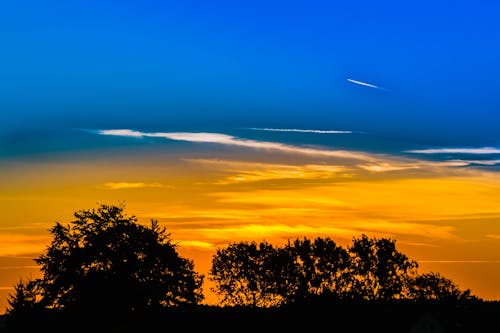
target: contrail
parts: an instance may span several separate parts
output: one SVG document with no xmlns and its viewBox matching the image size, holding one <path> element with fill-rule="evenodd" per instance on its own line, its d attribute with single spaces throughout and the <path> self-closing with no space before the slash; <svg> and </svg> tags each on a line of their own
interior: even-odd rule
<svg viewBox="0 0 500 333">
<path fill-rule="evenodd" d="M 297 129 L 277 128 L 250 128 L 248 129 L 262 131 L 284 132 L 293 132 L 306 133 L 327 134 L 347 134 L 352 133 L 352 131 L 340 130 L 326 130 L 304 129 Z"/>
<path fill-rule="evenodd" d="M 373 88 L 378 89 L 382 89 L 381 87 L 367 83 L 351 79 L 347 79 L 348 82 L 349 80 L 349 82 L 364 86 Z"/>
</svg>

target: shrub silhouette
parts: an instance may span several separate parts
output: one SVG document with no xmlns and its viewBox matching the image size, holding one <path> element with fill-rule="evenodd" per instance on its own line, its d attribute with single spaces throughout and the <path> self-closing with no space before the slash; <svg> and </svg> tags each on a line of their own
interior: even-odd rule
<svg viewBox="0 0 500 333">
<path fill-rule="evenodd" d="M 165 228 L 161 228 L 153 219 L 149 227 L 137 223 L 137 217 L 124 215 L 124 205 L 99 205 L 97 209 L 76 211 L 74 215 L 76 219 L 66 226 L 58 223 L 49 230 L 54 238 L 44 254 L 34 260 L 40 265 L 43 277 L 26 283 L 21 283 L 16 286 L 15 294 L 10 297 L 8 313 L 14 313 L 31 308 L 44 308 L 104 311 L 133 311 L 198 304 L 203 298 L 201 288 L 203 276 L 195 272 L 193 261 L 180 257 Z"/>
</svg>

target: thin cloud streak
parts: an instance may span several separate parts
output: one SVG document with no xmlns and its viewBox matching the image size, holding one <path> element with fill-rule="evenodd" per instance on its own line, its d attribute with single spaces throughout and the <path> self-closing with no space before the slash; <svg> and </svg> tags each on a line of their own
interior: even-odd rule
<svg viewBox="0 0 500 333">
<path fill-rule="evenodd" d="M 262 131 L 283 132 L 292 132 L 305 133 L 326 134 L 351 134 L 352 132 L 353 131 L 343 130 L 326 130 L 304 129 L 297 129 L 277 128 L 248 128 L 251 130 Z"/>
<path fill-rule="evenodd" d="M 133 182 L 108 182 L 101 185 L 101 188 L 112 190 L 129 189 L 150 188 L 159 188 L 163 187 L 163 185 L 159 183 L 155 183 Z"/>
<path fill-rule="evenodd" d="M 352 83 L 368 87 L 376 89 L 381 89 L 381 87 L 371 84 L 360 81 L 355 80 L 351 79 L 348 79 L 346 80 Z"/>
<path fill-rule="evenodd" d="M 500 149 L 492 147 L 484 147 L 480 148 L 442 148 L 430 149 L 410 150 L 404 151 L 408 153 L 423 154 L 441 154 L 445 153 L 458 154 L 500 154 Z"/>
<path fill-rule="evenodd" d="M 500 164 L 500 160 L 498 159 L 496 160 L 453 160 L 456 162 L 460 162 L 465 163 L 468 165 L 474 164 L 481 165 L 489 166 L 493 166 L 497 164 Z"/>
</svg>

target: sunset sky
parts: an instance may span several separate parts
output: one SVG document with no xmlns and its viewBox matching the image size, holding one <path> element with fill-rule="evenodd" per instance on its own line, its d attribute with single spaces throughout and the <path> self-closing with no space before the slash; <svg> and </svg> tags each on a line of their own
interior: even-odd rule
<svg viewBox="0 0 500 333">
<path fill-rule="evenodd" d="M 500 72 L 500 4 L 491 1 L 347 2 L 325 1 L 129 1 L 11 1 L 0 10 L 2 50 L 0 54 L 0 240 L 0 311 L 5 307 L 7 296 L 19 279 L 39 276 L 34 260 L 52 240 L 47 230 L 56 222 L 69 223 L 75 210 L 96 208 L 99 203 L 125 204 L 125 211 L 145 224 L 154 218 L 167 228 L 182 254 L 194 260 L 197 271 L 206 275 L 214 250 L 231 242 L 251 240 L 280 244 L 297 237 L 328 236 L 345 247 L 360 234 L 396 239 L 398 248 L 420 264 L 420 272 L 437 271 L 484 299 L 500 299 L 500 98 L 498 79 Z"/>
</svg>

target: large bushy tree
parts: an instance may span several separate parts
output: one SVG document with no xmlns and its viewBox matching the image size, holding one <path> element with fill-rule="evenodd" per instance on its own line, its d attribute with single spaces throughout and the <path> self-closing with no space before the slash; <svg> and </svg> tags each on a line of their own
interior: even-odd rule
<svg viewBox="0 0 500 333">
<path fill-rule="evenodd" d="M 27 307 L 26 302 L 32 301 L 45 308 L 74 309 L 99 309 L 107 311 L 128 311 L 197 304 L 204 298 L 201 289 L 203 276 L 195 272 L 193 262 L 180 256 L 168 233 L 153 220 L 149 226 L 139 224 L 135 216 L 126 216 L 123 205 L 101 205 L 94 209 L 74 212 L 75 220 L 66 225 L 57 222 L 50 230 L 53 238 L 45 253 L 34 260 L 40 265 L 43 277 L 18 286 L 16 292 L 11 298 L 11 312 L 15 312 L 18 307 Z"/>
</svg>

